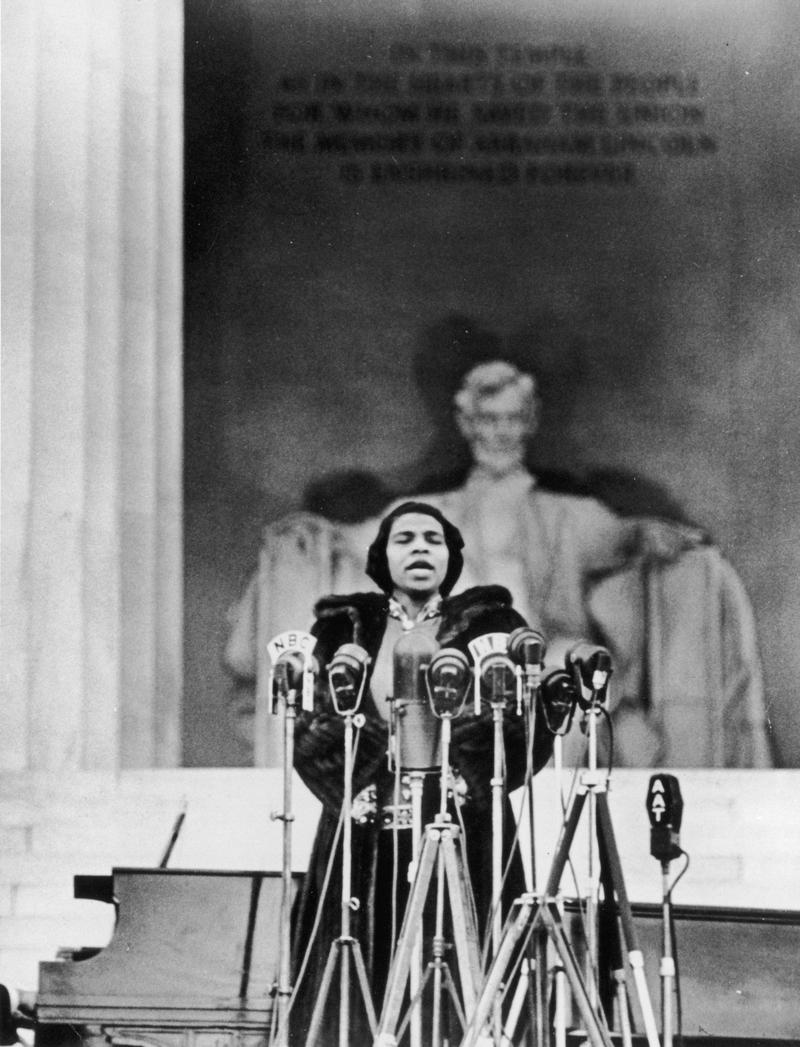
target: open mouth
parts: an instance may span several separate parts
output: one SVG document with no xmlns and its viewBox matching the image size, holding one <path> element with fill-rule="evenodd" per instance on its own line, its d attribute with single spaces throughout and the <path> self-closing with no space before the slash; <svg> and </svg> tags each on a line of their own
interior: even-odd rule
<svg viewBox="0 0 800 1047">
<path fill-rule="evenodd" d="M 429 562 L 422 560 L 415 560 L 408 565 L 407 570 L 412 571 L 422 570 L 425 571 L 429 571 L 433 570 L 433 565 Z"/>
</svg>

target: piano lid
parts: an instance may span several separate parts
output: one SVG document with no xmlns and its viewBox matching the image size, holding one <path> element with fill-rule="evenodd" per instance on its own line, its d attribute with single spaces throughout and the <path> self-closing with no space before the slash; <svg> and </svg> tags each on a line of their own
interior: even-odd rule
<svg viewBox="0 0 800 1047">
<path fill-rule="evenodd" d="M 104 949 L 84 960 L 40 963 L 39 1021 L 93 1023 L 127 1019 L 132 1016 L 201 1025 L 213 1011 L 215 1020 L 262 1023 L 272 1007 L 271 991 L 277 976 L 281 890 L 281 874 L 260 872 L 197 871 L 119 868 L 109 877 L 75 878 L 79 895 L 117 901 L 117 920 L 111 941 Z"/>
</svg>

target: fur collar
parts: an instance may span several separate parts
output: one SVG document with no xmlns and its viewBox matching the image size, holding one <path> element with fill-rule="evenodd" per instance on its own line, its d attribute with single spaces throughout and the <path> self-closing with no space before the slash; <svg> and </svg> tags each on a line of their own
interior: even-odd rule
<svg viewBox="0 0 800 1047">
<path fill-rule="evenodd" d="M 456 595 L 442 599 L 442 623 L 437 637 L 443 645 L 467 629 L 477 619 L 488 612 L 510 608 L 512 600 L 508 589 L 498 585 L 472 587 Z M 318 620 L 333 619 L 345 616 L 352 622 L 354 642 L 364 643 L 364 632 L 368 635 L 382 629 L 388 615 L 388 598 L 386 594 L 373 592 L 359 592 L 350 594 L 325 596 L 315 605 L 315 614 Z"/>
</svg>

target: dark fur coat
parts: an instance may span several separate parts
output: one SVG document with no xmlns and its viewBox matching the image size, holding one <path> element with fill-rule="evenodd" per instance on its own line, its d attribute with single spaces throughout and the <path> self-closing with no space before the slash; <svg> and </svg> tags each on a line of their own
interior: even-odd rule
<svg viewBox="0 0 800 1047">
<path fill-rule="evenodd" d="M 295 734 L 295 768 L 323 807 L 307 874 L 295 904 L 294 921 L 295 980 L 314 922 L 335 837 L 343 795 L 343 751 L 344 721 L 331 706 L 325 669 L 341 644 L 354 642 L 366 649 L 374 664 L 388 620 L 388 598 L 379 592 L 326 597 L 315 608 L 317 619 L 312 631 L 318 639 L 315 654 L 323 671 L 319 672 L 314 713 L 298 712 Z M 491 780 L 493 765 L 493 725 L 489 709 L 476 718 L 470 707 L 452 723 L 451 765 L 458 768 L 469 789 L 462 813 L 466 837 L 466 857 L 474 891 L 479 929 L 485 928 L 491 905 Z M 352 825 L 352 893 L 360 902 L 351 917 L 351 933 L 359 941 L 378 1014 L 387 973 L 390 930 L 387 921 L 387 885 L 393 874 L 384 857 L 388 840 L 396 834 L 373 825 Z M 509 592 L 500 586 L 481 586 L 444 600 L 437 640 L 441 646 L 454 647 L 467 654 L 470 640 L 490 632 L 510 632 L 525 622 L 512 607 Z M 339 937 L 341 922 L 341 851 L 338 847 L 310 960 L 292 1010 L 292 1043 L 300 1047 L 304 1040 L 332 941 Z M 379 798 L 389 799 L 394 781 L 387 764 L 388 724 L 379 716 L 368 685 L 360 709 L 366 720 L 359 737 L 354 769 L 353 796 L 372 783 L 376 785 Z M 506 716 L 504 729 L 508 788 L 511 792 L 523 783 L 526 769 L 526 743 L 523 717 Z M 544 731 L 534 743 L 534 771 L 538 771 L 550 758 L 553 738 Z M 519 858 L 512 863 L 504 899 L 508 903 L 525 888 Z M 514 824 L 510 805 L 506 799 L 504 852 L 510 852 Z M 359 1018 L 363 1009 L 355 993 L 350 1013 Z M 335 1006 L 329 1013 L 324 1029 L 335 1028 Z M 399 877 L 401 891 L 406 890 L 404 868 Z M 338 996 L 338 978 L 330 997 L 333 1002 Z M 397 834 L 407 840 L 409 831 Z"/>
</svg>

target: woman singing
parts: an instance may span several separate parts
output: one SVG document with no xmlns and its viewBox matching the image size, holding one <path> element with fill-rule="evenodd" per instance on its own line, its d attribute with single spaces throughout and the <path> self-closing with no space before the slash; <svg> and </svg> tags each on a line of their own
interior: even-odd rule
<svg viewBox="0 0 800 1047">
<path fill-rule="evenodd" d="M 352 895 L 359 901 L 349 920 L 351 933 L 359 942 L 378 1014 L 408 894 L 411 828 L 407 783 L 390 770 L 389 751 L 394 652 L 398 640 L 411 631 L 428 632 L 441 647 L 455 648 L 468 656 L 468 642 L 487 633 L 509 633 L 526 623 L 511 605 L 510 593 L 500 586 L 479 586 L 450 597 L 463 565 L 461 533 L 437 509 L 424 503 L 406 502 L 386 516 L 368 553 L 367 573 L 383 591 L 326 597 L 315 606 L 315 654 L 320 664 L 314 712 L 298 713 L 295 735 L 295 768 L 323 806 L 307 874 L 293 912 L 296 998 L 292 1006 L 292 1043 L 303 1046 L 331 944 L 341 933 L 341 846 L 335 846 L 343 796 L 343 718 L 336 713 L 329 693 L 327 668 L 340 646 L 355 642 L 369 654 L 366 686 L 360 708 L 365 720 L 357 740 L 352 789 Z M 491 909 L 493 727 L 490 709 L 475 717 L 471 701 L 453 722 L 450 755 L 456 800 L 450 800 L 453 822 L 464 829 L 467 860 L 480 932 L 484 932 Z M 528 764 L 524 717 L 509 713 L 503 718 L 507 793 L 522 785 Z M 351 1014 L 355 1025 L 351 1043 L 371 1042 L 353 972 Z M 439 807 L 439 774 L 427 775 L 422 798 L 426 823 Z M 504 897 L 506 904 L 525 889 L 521 863 L 517 855 L 511 861 Z M 533 773 L 548 761 L 552 748 L 552 735 L 537 731 L 533 748 Z M 506 796 L 504 824 L 504 855 L 511 853 L 514 821 Z M 324 1024 L 320 1042 L 335 1043 L 335 1020 Z"/>
</svg>

